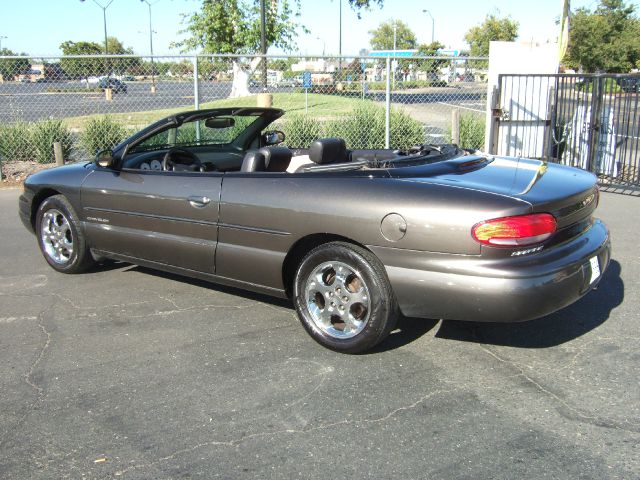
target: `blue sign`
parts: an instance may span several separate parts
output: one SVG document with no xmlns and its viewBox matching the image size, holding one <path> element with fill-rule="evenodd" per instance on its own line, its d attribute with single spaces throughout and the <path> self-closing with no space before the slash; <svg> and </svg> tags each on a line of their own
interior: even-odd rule
<svg viewBox="0 0 640 480">
<path fill-rule="evenodd" d="M 447 56 L 452 56 L 456 57 L 460 56 L 460 51 L 458 50 L 438 49 L 437 52 L 438 55 Z"/>
<path fill-rule="evenodd" d="M 369 56 L 378 57 L 411 57 L 416 55 L 418 51 L 416 50 L 372 50 L 369 54 Z"/>
<path fill-rule="evenodd" d="M 312 86 L 312 78 L 311 73 L 310 71 L 306 71 L 304 72 L 303 73 L 303 87 L 306 88 L 311 88 Z"/>
<path fill-rule="evenodd" d="M 414 50 L 372 50 L 369 54 L 369 56 L 374 57 L 409 57 L 418 56 L 418 50 L 412 49 Z M 456 57 L 460 56 L 460 50 L 440 49 L 435 53 L 442 56 L 452 56 Z"/>
</svg>

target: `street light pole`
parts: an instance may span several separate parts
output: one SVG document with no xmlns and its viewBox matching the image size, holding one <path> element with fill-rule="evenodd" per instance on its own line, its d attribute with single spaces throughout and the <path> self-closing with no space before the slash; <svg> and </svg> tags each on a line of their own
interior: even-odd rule
<svg viewBox="0 0 640 480">
<path fill-rule="evenodd" d="M 111 4 L 112 4 L 114 0 L 111 0 L 104 6 L 96 0 L 93 0 L 94 3 L 100 7 L 103 11 L 104 35 L 105 55 L 108 55 L 108 43 L 107 30 L 106 11 Z M 109 60 L 105 59 L 105 64 L 107 67 L 107 90 L 109 87 L 109 74 L 108 61 Z M 86 0 L 80 0 L 80 2 L 84 2 Z"/>
<path fill-rule="evenodd" d="M 149 38 L 150 44 L 151 66 L 151 71 L 152 81 L 151 92 L 156 94 L 155 71 L 154 61 L 153 42 L 152 16 L 152 11 L 151 7 L 160 1 L 156 0 L 155 2 L 151 3 L 147 0 L 141 0 L 141 2 L 146 3 L 148 7 L 149 11 Z"/>
<path fill-rule="evenodd" d="M 5 36 L 0 36 L 0 53 L 2 50 L 2 41 L 3 39 L 7 39 L 9 37 Z"/>
<path fill-rule="evenodd" d="M 427 13 L 431 19 L 432 23 L 432 34 L 431 43 L 433 44 L 435 40 L 434 32 L 435 30 L 435 23 L 434 18 L 430 12 L 429 10 L 423 9 L 423 13 Z"/>
</svg>

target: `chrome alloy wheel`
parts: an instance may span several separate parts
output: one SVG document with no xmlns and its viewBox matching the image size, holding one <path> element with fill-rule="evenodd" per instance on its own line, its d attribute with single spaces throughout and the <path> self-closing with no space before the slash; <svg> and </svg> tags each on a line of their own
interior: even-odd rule
<svg viewBox="0 0 640 480">
<path fill-rule="evenodd" d="M 41 241 L 46 255 L 57 264 L 64 264 L 70 262 L 74 248 L 72 231 L 68 220 L 63 213 L 56 209 L 49 209 L 44 213 L 41 223 Z"/>
<path fill-rule="evenodd" d="M 312 319 L 316 327 L 327 334 L 335 338 L 342 339 L 351 338 L 359 334 L 365 327 L 369 318 L 371 307 L 371 302 L 368 288 L 362 276 L 346 263 L 336 261 L 321 263 L 308 277 L 305 289 L 305 300 Z"/>
</svg>

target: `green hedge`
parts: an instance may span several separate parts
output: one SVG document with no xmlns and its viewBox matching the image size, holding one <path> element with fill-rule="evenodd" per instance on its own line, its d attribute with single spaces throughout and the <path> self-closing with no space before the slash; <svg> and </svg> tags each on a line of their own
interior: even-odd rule
<svg viewBox="0 0 640 480">
<path fill-rule="evenodd" d="M 286 144 L 292 148 L 308 148 L 315 139 L 325 137 L 335 137 L 344 138 L 348 149 L 381 149 L 385 147 L 385 111 L 383 107 L 364 104 L 355 108 L 352 113 L 332 120 L 321 121 L 314 117 L 303 114 L 294 114 L 274 127 L 284 131 L 286 138 Z M 401 110 L 392 109 L 390 120 L 390 147 L 400 149 L 407 149 L 412 146 L 424 143 L 425 139 L 424 126 Z"/>
</svg>

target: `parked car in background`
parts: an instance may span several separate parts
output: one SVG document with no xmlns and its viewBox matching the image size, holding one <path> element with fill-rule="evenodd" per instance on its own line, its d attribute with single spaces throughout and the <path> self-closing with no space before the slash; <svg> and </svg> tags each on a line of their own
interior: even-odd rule
<svg viewBox="0 0 640 480">
<path fill-rule="evenodd" d="M 616 78 L 616 82 L 625 93 L 631 93 L 640 91 L 640 76 L 631 76 L 629 77 Z"/>
<path fill-rule="evenodd" d="M 99 80 L 98 84 L 99 88 L 104 90 L 109 88 L 115 93 L 127 93 L 127 84 L 115 78 L 108 78 L 104 77 Z"/>
<path fill-rule="evenodd" d="M 267 128 L 285 112 L 274 108 L 233 107 L 180 113 L 156 122 L 90 162 L 73 164 L 33 174 L 26 180 L 18 211 L 25 226 L 34 233 L 45 260 L 60 273 L 80 273 L 104 257 L 291 299 L 302 325 L 315 340 L 333 350 L 352 353 L 368 350 L 383 340 L 395 327 L 398 316 L 493 322 L 522 321 L 547 315 L 574 302 L 597 286 L 610 261 L 610 239 L 607 227 L 593 216 L 600 198 L 594 174 L 570 167 L 524 158 L 499 157 L 463 150 L 454 145 L 420 145 L 407 149 L 348 150 L 342 138 L 319 138 L 307 150 L 283 148 L 284 134 Z"/>
</svg>

